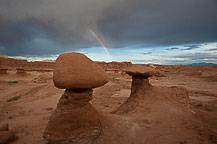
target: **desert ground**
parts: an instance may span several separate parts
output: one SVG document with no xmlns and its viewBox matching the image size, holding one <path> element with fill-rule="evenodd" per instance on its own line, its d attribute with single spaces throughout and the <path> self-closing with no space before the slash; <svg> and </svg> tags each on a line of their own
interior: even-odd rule
<svg viewBox="0 0 217 144">
<path fill-rule="evenodd" d="M 102 136 L 104 143 L 118 144 L 160 144 L 211 144 L 217 143 L 217 67 L 213 66 L 198 67 L 186 66 L 155 66 L 160 72 L 159 76 L 152 77 L 149 79 L 155 90 L 157 98 L 153 98 L 152 93 L 146 100 L 146 105 L 140 109 L 135 110 L 125 114 L 113 114 L 127 99 L 130 95 L 132 78 L 126 74 L 120 71 L 116 73 L 109 71 L 108 73 L 110 80 L 108 83 L 101 87 L 94 89 L 93 97 L 91 104 L 99 111 L 108 118 L 110 127 Z M 12 144 L 45 144 L 46 142 L 42 136 L 52 112 L 56 109 L 58 101 L 65 90 L 55 88 L 52 79 L 52 72 L 38 71 L 29 71 L 24 75 L 18 75 L 15 70 L 8 70 L 8 74 L 0 74 L 0 123 L 8 123 L 10 130 L 14 132 L 20 138 Z"/>
</svg>

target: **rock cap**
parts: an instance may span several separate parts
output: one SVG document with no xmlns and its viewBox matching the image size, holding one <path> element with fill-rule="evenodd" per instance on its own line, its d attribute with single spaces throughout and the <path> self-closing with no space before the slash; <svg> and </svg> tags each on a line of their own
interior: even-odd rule
<svg viewBox="0 0 217 144">
<path fill-rule="evenodd" d="M 134 64 L 133 66 L 125 70 L 124 71 L 129 75 L 133 76 L 146 77 L 146 78 L 158 75 L 159 74 L 158 70 L 153 67 L 149 66 L 145 66 L 137 64 Z"/>
<path fill-rule="evenodd" d="M 95 88 L 101 86 L 105 84 L 109 81 L 109 79 L 103 68 L 102 68 L 86 56 L 82 54 L 78 53 L 65 53 L 60 55 L 57 59 L 55 64 L 53 80 L 56 87 L 61 89 L 72 88 L 81 88 L 86 89 Z"/>
</svg>

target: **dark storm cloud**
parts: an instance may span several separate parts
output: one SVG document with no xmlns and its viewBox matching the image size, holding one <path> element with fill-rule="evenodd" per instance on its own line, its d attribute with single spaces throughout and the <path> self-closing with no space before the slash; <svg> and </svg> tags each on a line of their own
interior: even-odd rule
<svg viewBox="0 0 217 144">
<path fill-rule="evenodd" d="M 115 8 L 111 8 L 113 11 L 105 10 L 102 16 L 98 21 L 98 25 L 100 29 L 107 38 L 113 41 L 114 45 L 121 47 L 127 45 L 135 44 L 147 46 L 164 45 L 166 46 L 171 45 L 180 45 L 196 43 L 200 43 L 217 41 L 217 0 L 207 0 L 209 1 L 201 0 L 163 0 L 147 0 L 143 1 L 139 0 L 135 0 L 133 1 L 128 1 L 124 3 L 117 4 Z"/>
<path fill-rule="evenodd" d="M 173 48 L 165 49 L 168 50 L 178 50 L 180 48 L 174 47 Z"/>
<path fill-rule="evenodd" d="M 191 50 L 195 49 L 200 48 L 201 45 L 199 45 L 193 44 L 195 45 L 184 46 L 188 48 L 182 49 L 185 50 Z"/>
<path fill-rule="evenodd" d="M 213 60 L 216 61 L 217 59 L 217 53 L 212 54 L 212 55 L 209 53 L 202 53 L 198 52 L 200 53 L 189 53 L 191 54 L 182 55 L 174 56 L 174 58 L 186 58 L 190 60 L 197 61 L 205 59 L 209 60 Z"/>
<path fill-rule="evenodd" d="M 107 0 L 62 0 L 61 1 L 57 0 L 18 0 L 0 0 L 0 53 L 12 56 L 21 55 L 36 55 L 57 54 L 63 52 L 76 50 L 80 48 L 86 48 L 95 46 L 99 46 L 99 44 L 91 34 L 90 35 L 89 29 L 93 29 L 97 32 L 96 23 L 95 25 L 97 19 L 101 13 L 102 9 L 104 9 L 111 4 L 114 0 L 107 1 Z"/>
<path fill-rule="evenodd" d="M 166 46 L 194 44 L 213 42 L 217 42 L 217 0 L 211 0 L 137 0 L 70 0 L 0 0 L 0 53 L 11 55 L 36 55 L 57 54 L 63 52 L 84 48 L 99 46 L 99 44 L 94 37 L 90 34 L 89 29 L 93 29 L 105 43 L 109 47 L 113 48 L 129 46 Z M 187 49 L 194 48 L 189 46 Z"/>
</svg>

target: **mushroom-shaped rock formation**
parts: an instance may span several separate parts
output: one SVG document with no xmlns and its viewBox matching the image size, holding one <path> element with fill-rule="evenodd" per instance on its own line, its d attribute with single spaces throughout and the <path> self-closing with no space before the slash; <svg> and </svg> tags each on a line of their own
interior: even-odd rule
<svg viewBox="0 0 217 144">
<path fill-rule="evenodd" d="M 7 70 L 9 69 L 4 68 L 0 68 L 0 74 L 7 74 Z"/>
<path fill-rule="evenodd" d="M 26 73 L 25 69 L 21 68 L 17 68 L 16 71 L 17 69 L 16 74 L 21 75 L 25 75 Z"/>
<path fill-rule="evenodd" d="M 149 82 L 148 78 L 154 76 L 158 75 L 159 72 L 155 68 L 147 66 L 137 65 L 133 65 L 133 66 L 125 70 L 124 70 L 128 75 L 132 76 L 131 92 L 130 96 L 124 104 L 113 113 L 119 114 L 123 114 L 128 113 L 136 109 L 134 108 L 141 103 L 145 98 L 148 91 L 151 91 L 152 87 L 152 86 Z"/>
<path fill-rule="evenodd" d="M 80 144 L 85 143 L 91 143 L 97 139 L 100 135 L 102 131 L 102 122 L 103 124 L 105 119 L 89 102 L 92 98 L 92 89 L 103 85 L 107 83 L 109 79 L 104 70 L 83 54 L 75 53 L 67 53 L 59 56 L 56 62 L 55 66 L 53 79 L 55 86 L 61 89 L 66 89 L 64 93 L 60 99 L 57 105 L 57 109 L 53 112 L 49 121 L 46 129 L 43 136 L 48 142 L 52 144 L 78 143 Z"/>
</svg>

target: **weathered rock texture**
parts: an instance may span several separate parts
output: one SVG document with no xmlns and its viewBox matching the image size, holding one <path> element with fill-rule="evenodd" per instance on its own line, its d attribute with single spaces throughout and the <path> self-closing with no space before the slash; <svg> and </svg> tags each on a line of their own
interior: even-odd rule
<svg viewBox="0 0 217 144">
<path fill-rule="evenodd" d="M 59 56 L 56 62 L 55 67 L 54 76 L 53 78 L 55 86 L 62 89 L 69 88 L 95 88 L 103 85 L 109 81 L 108 77 L 102 68 L 87 57 L 85 55 L 78 53 L 67 53 Z"/>
<path fill-rule="evenodd" d="M 67 54 L 63 54 L 58 58 L 55 66 L 54 75 L 53 79 L 56 87 L 66 89 L 64 93 L 60 99 L 56 110 L 52 114 L 46 129 L 43 136 L 50 144 L 92 144 L 100 136 L 102 132 L 102 128 L 105 123 L 105 119 L 89 102 L 92 98 L 92 88 L 98 87 L 108 82 L 108 78 L 104 70 L 99 66 L 84 55 L 77 53 L 69 53 Z"/>
<path fill-rule="evenodd" d="M 7 70 L 9 69 L 4 68 L 0 68 L 0 74 L 7 74 Z"/>
<path fill-rule="evenodd" d="M 38 83 L 47 83 L 48 81 L 53 79 L 53 75 L 50 73 L 45 73 L 41 74 L 34 78 L 33 82 Z"/>
<path fill-rule="evenodd" d="M 102 123 L 104 122 L 104 118 L 89 102 L 92 98 L 92 89 L 66 89 L 64 93 L 59 101 L 57 108 L 52 114 L 44 134 L 44 137 L 49 143 L 54 144 L 69 144 L 74 143 L 83 144 L 91 143 L 94 141 L 101 135 L 102 131 Z"/>
</svg>

